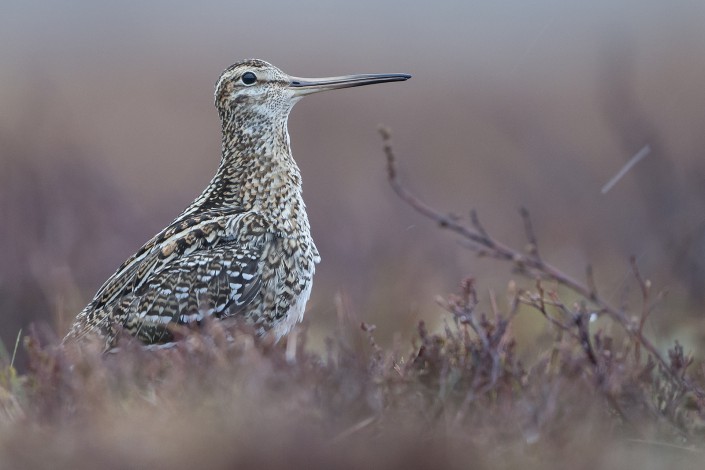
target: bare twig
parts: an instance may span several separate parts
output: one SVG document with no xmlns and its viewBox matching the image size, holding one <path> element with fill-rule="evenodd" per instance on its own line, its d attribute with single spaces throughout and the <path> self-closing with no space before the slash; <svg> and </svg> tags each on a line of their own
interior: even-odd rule
<svg viewBox="0 0 705 470">
<path fill-rule="evenodd" d="M 430 207 L 408 191 L 398 180 L 396 168 L 396 159 L 390 141 L 391 135 L 387 129 L 379 129 L 384 141 L 384 149 L 387 159 L 387 167 L 389 182 L 396 194 L 418 212 L 437 223 L 441 227 L 450 230 L 475 243 L 478 247 L 492 252 L 493 256 L 499 259 L 512 261 L 519 271 L 523 272 L 528 269 L 542 273 L 544 278 L 553 280 L 585 297 L 590 299 L 590 290 L 576 280 L 549 264 L 507 246 L 488 235 L 486 230 L 482 229 L 477 217 L 471 220 L 472 228 L 464 225 L 458 220 L 451 216 L 442 213 Z M 598 298 L 595 302 L 608 314 L 622 318 L 624 313 L 607 308 L 607 304 L 601 305 Z M 623 320 L 626 324 L 627 320 L 625 316 Z"/>
<path fill-rule="evenodd" d="M 375 422 L 379 418 L 376 416 L 371 416 L 364 419 L 353 425 L 341 432 L 330 440 L 328 444 L 336 444 L 343 440 L 360 431 L 366 428 Z"/>
<path fill-rule="evenodd" d="M 685 379 L 672 371 L 668 362 L 653 343 L 643 335 L 640 325 L 636 325 L 625 313 L 622 309 L 615 308 L 598 294 L 592 276 L 592 270 L 588 270 L 587 283 L 582 283 L 540 258 L 537 250 L 528 254 L 510 247 L 493 238 L 482 226 L 475 211 L 470 211 L 470 224 L 466 225 L 456 217 L 441 212 L 426 204 L 406 189 L 399 181 L 396 166 L 396 158 L 391 143 L 391 132 L 385 128 L 380 128 L 380 133 L 383 139 L 387 165 L 388 180 L 395 193 L 404 201 L 419 213 L 435 222 L 442 228 L 450 230 L 463 238 L 467 247 L 481 254 L 511 262 L 517 272 L 537 280 L 549 280 L 572 291 L 593 303 L 596 308 L 596 313 L 607 315 L 623 328 L 627 334 L 645 349 L 667 372 L 672 379 L 682 386 L 687 386 L 701 398 L 705 398 L 705 392 L 685 383 Z M 527 210 L 521 212 L 529 242 L 535 245 L 535 237 Z M 543 297 L 541 293 L 537 308 L 547 317 Z M 561 309 L 561 304 L 557 301 L 555 306 Z M 553 318 L 552 322 L 562 324 Z"/>
<path fill-rule="evenodd" d="M 574 321 L 577 328 L 581 344 L 585 353 L 589 360 L 594 366 L 599 367 L 598 361 L 591 343 L 588 327 L 589 318 L 584 309 L 580 309 L 584 311 L 576 313 Z"/>
<path fill-rule="evenodd" d="M 586 282 L 589 289 L 590 293 L 589 299 L 594 302 L 594 301 L 598 296 L 596 284 L 595 282 L 593 269 L 591 265 L 587 265 L 586 270 Z"/>
<path fill-rule="evenodd" d="M 15 361 L 18 348 L 19 345 L 21 341 L 22 335 L 22 329 L 20 328 L 18 332 L 16 340 L 11 359 L 10 364 L 10 368 L 13 368 L 14 366 Z"/>
<path fill-rule="evenodd" d="M 528 209 L 524 207 L 521 207 L 519 212 L 523 222 L 526 236 L 528 243 L 528 253 L 538 261 L 540 262 L 540 256 L 539 252 L 537 239 L 534 231 L 533 226 Z"/>
<path fill-rule="evenodd" d="M 650 153 L 652 148 L 647 144 L 642 148 L 634 155 L 630 159 L 603 187 L 600 191 L 603 195 L 610 191 L 612 187 L 628 173 L 636 164 Z"/>
</svg>

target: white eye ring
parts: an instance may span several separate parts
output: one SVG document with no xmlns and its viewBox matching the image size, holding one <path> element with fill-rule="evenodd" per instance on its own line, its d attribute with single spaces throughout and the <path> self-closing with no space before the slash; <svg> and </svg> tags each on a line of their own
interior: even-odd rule
<svg viewBox="0 0 705 470">
<path fill-rule="evenodd" d="M 257 80 L 257 76 L 252 72 L 248 71 L 249 72 L 245 72 L 241 77 L 241 80 L 244 85 L 249 86 L 255 84 Z"/>
</svg>

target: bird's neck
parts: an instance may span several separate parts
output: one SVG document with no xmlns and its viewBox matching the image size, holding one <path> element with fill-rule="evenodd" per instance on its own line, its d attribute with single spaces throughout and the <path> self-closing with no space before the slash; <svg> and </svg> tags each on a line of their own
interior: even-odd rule
<svg viewBox="0 0 705 470">
<path fill-rule="evenodd" d="M 308 230 L 308 222 L 301 193 L 301 177 L 299 169 L 291 154 L 286 118 L 275 120 L 260 119 L 256 116 L 250 116 L 245 119 L 224 119 L 222 129 L 222 155 L 218 170 L 203 194 L 186 210 L 184 214 L 202 210 L 237 207 L 250 211 L 256 211 L 269 220 L 276 230 L 285 233 L 300 230 Z"/>
</svg>

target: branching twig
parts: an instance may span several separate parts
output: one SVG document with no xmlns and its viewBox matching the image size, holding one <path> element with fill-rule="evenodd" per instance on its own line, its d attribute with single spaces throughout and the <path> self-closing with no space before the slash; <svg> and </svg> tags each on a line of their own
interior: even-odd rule
<svg viewBox="0 0 705 470">
<path fill-rule="evenodd" d="M 544 262 L 539 258 L 529 256 L 502 243 L 491 237 L 480 224 L 476 215 L 471 217 L 472 228 L 465 225 L 456 218 L 438 211 L 429 206 L 412 194 L 399 182 L 396 169 L 396 159 L 390 141 L 391 135 L 387 129 L 381 127 L 380 132 L 384 140 L 384 149 L 387 159 L 387 169 L 389 182 L 396 194 L 418 212 L 437 223 L 440 227 L 448 229 L 477 244 L 479 248 L 492 252 L 493 256 L 499 259 L 511 261 L 520 272 L 525 272 L 527 269 L 542 273 L 542 277 L 553 280 L 587 298 L 591 297 L 589 289 L 579 282 L 551 265 Z M 597 298 L 595 302 L 605 313 L 620 318 L 625 324 L 629 321 L 621 312 L 611 308 Z"/>
<path fill-rule="evenodd" d="M 387 128 L 379 128 L 380 133 L 383 139 L 387 165 L 388 180 L 392 188 L 397 195 L 419 213 L 435 222 L 441 227 L 460 235 L 466 242 L 465 246 L 481 254 L 511 262 L 517 272 L 537 280 L 549 280 L 569 289 L 595 305 L 598 314 L 607 315 L 622 327 L 628 335 L 650 353 L 676 383 L 682 386 L 687 386 L 701 397 L 705 399 L 705 393 L 687 382 L 684 378 L 672 371 L 668 361 L 663 356 L 652 342 L 641 333 L 646 315 L 642 315 L 640 324 L 636 324 L 620 309 L 614 307 L 597 294 L 591 267 L 588 271 L 586 284 L 580 282 L 543 260 L 539 255 L 535 236 L 528 212 L 524 208 L 521 213 L 530 247 L 528 255 L 521 251 L 511 248 L 492 237 L 481 224 L 475 211 L 470 211 L 470 224 L 466 225 L 456 217 L 439 211 L 426 204 L 406 189 L 399 181 L 396 166 L 396 158 L 391 145 L 391 134 Z M 550 319 L 545 310 L 545 303 L 536 307 Z M 646 286 L 642 279 L 640 283 L 643 291 Z M 545 302 L 541 294 L 541 302 Z"/>
<path fill-rule="evenodd" d="M 527 238 L 528 244 L 528 252 L 536 261 L 541 262 L 541 258 L 539 252 L 537 239 L 534 231 L 533 226 L 528 209 L 524 207 L 520 207 L 520 215 L 523 221 L 525 232 Z"/>
<path fill-rule="evenodd" d="M 592 301 L 598 297 L 597 289 L 594 277 L 593 269 L 591 265 L 586 265 L 586 279 L 587 285 L 590 291 L 590 295 L 589 299 Z"/>
</svg>

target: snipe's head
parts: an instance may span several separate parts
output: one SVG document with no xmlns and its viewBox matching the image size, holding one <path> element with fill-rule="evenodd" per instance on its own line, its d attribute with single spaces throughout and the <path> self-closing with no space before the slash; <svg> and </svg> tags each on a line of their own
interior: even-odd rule
<svg viewBox="0 0 705 470">
<path fill-rule="evenodd" d="M 286 119 L 294 104 L 304 96 L 317 92 L 387 82 L 408 80 L 411 76 L 407 74 L 364 74 L 312 79 L 292 77 L 267 62 L 256 59 L 248 59 L 231 66 L 223 72 L 216 84 L 215 95 L 215 104 L 223 120 L 245 115 L 252 115 L 269 120 Z"/>
</svg>

